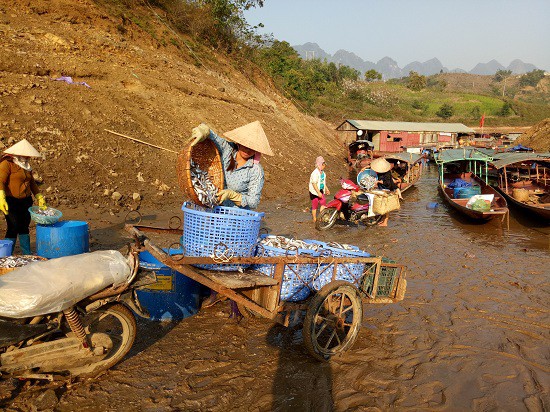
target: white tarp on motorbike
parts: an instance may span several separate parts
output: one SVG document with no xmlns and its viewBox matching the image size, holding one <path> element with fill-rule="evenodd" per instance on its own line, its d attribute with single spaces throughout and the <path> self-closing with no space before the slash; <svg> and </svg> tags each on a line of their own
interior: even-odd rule
<svg viewBox="0 0 550 412">
<path fill-rule="evenodd" d="M 83 299 L 113 284 L 118 285 L 127 280 L 131 273 L 131 269 L 125 257 L 118 251 L 110 250 L 108 251 L 99 251 L 54 259 L 47 261 L 31 263 L 0 277 L 0 316 L 16 318 L 22 318 L 57 312 L 66 309 Z"/>
</svg>

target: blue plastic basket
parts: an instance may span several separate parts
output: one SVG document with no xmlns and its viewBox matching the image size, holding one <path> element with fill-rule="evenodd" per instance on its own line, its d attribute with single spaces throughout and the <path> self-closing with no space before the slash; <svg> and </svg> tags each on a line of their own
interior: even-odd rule
<svg viewBox="0 0 550 412">
<path fill-rule="evenodd" d="M 62 212 L 56 209 L 52 208 L 46 208 L 49 210 L 53 211 L 55 215 L 51 216 L 44 215 L 39 213 L 40 207 L 38 206 L 31 206 L 28 210 L 32 218 L 36 223 L 44 225 L 50 225 L 56 223 L 62 216 Z"/>
<path fill-rule="evenodd" d="M 217 255 L 223 252 L 229 257 L 251 257 L 254 253 L 254 246 L 257 240 L 262 219 L 264 213 L 233 207 L 218 206 L 211 209 L 205 208 L 189 202 L 185 202 L 182 207 L 184 213 L 183 226 L 183 239 L 182 243 L 186 256 L 201 257 Z M 212 264 L 210 265 L 194 265 L 200 268 L 209 270 L 232 271 L 251 266 L 239 264 Z"/>
<path fill-rule="evenodd" d="M 473 185 L 475 186 L 466 187 L 462 187 L 454 188 L 453 191 L 453 197 L 457 199 L 461 199 L 468 198 L 472 197 L 472 196 L 481 194 L 481 187 L 477 185 Z"/>
<path fill-rule="evenodd" d="M 287 301 L 300 301 L 305 299 L 311 294 L 311 283 L 315 276 L 318 266 L 317 264 L 290 264 L 285 266 L 281 287 L 280 300 Z M 314 250 L 304 249 L 290 250 L 264 245 L 258 245 L 256 252 L 256 256 L 266 256 L 270 257 L 277 256 L 284 256 L 307 255 L 316 257 L 320 254 Z M 270 277 L 274 277 L 275 268 L 275 264 L 262 264 L 258 265 L 254 265 L 253 269 L 258 271 Z"/>
<path fill-rule="evenodd" d="M 359 263 L 339 263 L 335 279 L 336 280 L 343 280 L 351 283 L 356 286 L 360 286 L 365 264 Z M 370 257 L 370 254 L 357 248 L 353 250 L 348 250 L 329 246 L 326 242 L 311 239 L 308 239 L 304 242 L 320 245 L 319 253 L 322 255 L 329 255 L 335 257 Z M 328 264 L 322 264 L 319 268 L 318 272 L 312 281 L 312 285 L 315 290 L 319 290 L 324 286 L 332 281 L 333 273 L 332 267 Z"/>
</svg>

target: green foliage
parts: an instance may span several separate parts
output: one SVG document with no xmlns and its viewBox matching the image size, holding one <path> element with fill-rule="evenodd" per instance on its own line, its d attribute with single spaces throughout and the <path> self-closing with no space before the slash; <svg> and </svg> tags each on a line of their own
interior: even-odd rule
<svg viewBox="0 0 550 412">
<path fill-rule="evenodd" d="M 413 108 L 413 109 L 421 111 L 423 113 L 424 113 L 428 110 L 429 106 L 428 104 L 420 100 L 414 100 L 411 105 Z"/>
<path fill-rule="evenodd" d="M 469 114 L 470 114 L 470 118 L 476 120 L 481 118 L 481 111 L 480 106 L 475 105 L 470 111 Z"/>
<path fill-rule="evenodd" d="M 512 104 L 510 102 L 506 101 L 502 106 L 498 113 L 497 113 L 499 117 L 504 117 L 508 116 L 512 112 L 513 108 Z"/>
<path fill-rule="evenodd" d="M 453 107 L 449 104 L 445 103 L 444 104 L 440 106 L 439 110 L 435 113 L 437 116 L 442 118 L 447 119 L 453 116 L 454 112 L 454 111 Z"/>
<path fill-rule="evenodd" d="M 502 81 L 508 77 L 511 76 L 512 72 L 511 70 L 498 70 L 493 77 L 493 80 L 497 82 L 501 82 Z"/>
<path fill-rule="evenodd" d="M 422 75 L 420 75 L 416 72 L 414 71 L 410 71 L 407 82 L 407 87 L 412 90 L 417 91 L 419 91 L 426 87 L 426 77 Z"/>
<path fill-rule="evenodd" d="M 532 71 L 525 74 L 521 76 L 520 80 L 520 84 L 522 87 L 529 86 L 535 87 L 536 86 L 540 80 L 544 78 L 544 72 L 545 71 L 536 69 Z"/>
<path fill-rule="evenodd" d="M 429 88 L 434 89 L 440 91 L 444 91 L 447 86 L 447 81 L 444 79 L 440 78 L 437 76 L 431 76 L 427 78 L 426 86 Z"/>
<path fill-rule="evenodd" d="M 380 80 L 382 79 L 382 74 L 373 69 L 369 69 L 371 70 L 366 71 L 364 77 L 366 82 L 367 81 L 368 82 Z"/>
</svg>

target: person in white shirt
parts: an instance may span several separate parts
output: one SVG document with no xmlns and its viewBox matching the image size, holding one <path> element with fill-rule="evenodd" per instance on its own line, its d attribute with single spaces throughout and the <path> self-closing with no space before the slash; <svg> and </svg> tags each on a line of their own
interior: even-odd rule
<svg viewBox="0 0 550 412">
<path fill-rule="evenodd" d="M 309 192 L 312 206 L 311 210 L 314 223 L 316 220 L 318 206 L 320 206 L 322 212 L 326 205 L 326 200 L 325 195 L 329 195 L 330 192 L 326 184 L 326 174 L 324 170 L 326 166 L 325 160 L 322 156 L 318 156 L 315 161 L 316 169 L 311 173 L 309 183 Z"/>
</svg>

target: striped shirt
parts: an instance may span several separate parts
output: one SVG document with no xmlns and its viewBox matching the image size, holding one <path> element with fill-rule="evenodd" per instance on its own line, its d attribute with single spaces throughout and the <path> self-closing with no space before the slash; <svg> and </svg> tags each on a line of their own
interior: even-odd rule
<svg viewBox="0 0 550 412">
<path fill-rule="evenodd" d="M 259 204 L 264 182 L 264 173 L 262 165 L 253 163 L 253 158 L 248 159 L 244 165 L 233 170 L 227 171 L 231 158 L 235 159 L 237 152 L 237 145 L 224 139 L 216 134 L 211 130 L 209 137 L 216 145 L 221 155 L 224 172 L 225 187 L 242 195 L 242 203 L 241 207 L 251 209 L 256 209 Z M 227 206 L 235 206 L 234 203 L 228 200 L 222 205 Z"/>
</svg>

